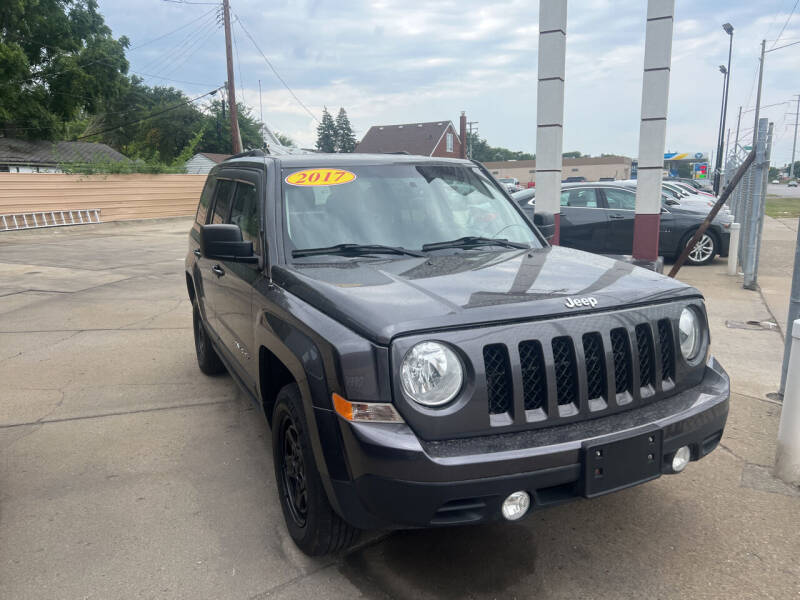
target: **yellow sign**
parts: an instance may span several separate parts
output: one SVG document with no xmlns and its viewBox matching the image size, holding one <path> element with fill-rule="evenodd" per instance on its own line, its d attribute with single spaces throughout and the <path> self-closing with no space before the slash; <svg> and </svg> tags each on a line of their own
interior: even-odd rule
<svg viewBox="0 0 800 600">
<path fill-rule="evenodd" d="M 298 171 L 291 174 L 285 178 L 285 182 L 291 185 L 300 186 L 325 186 L 338 185 L 351 182 L 356 179 L 356 175 L 352 172 L 341 169 L 323 168 L 316 168 Z"/>
</svg>

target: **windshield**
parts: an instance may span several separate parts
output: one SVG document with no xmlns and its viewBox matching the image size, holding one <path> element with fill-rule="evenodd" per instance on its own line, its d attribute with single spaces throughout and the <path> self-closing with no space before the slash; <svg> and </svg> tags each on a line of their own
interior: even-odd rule
<svg viewBox="0 0 800 600">
<path fill-rule="evenodd" d="M 298 254 L 297 250 L 333 247 L 341 244 L 378 245 L 420 251 L 424 245 L 467 237 L 497 238 L 539 249 L 543 245 L 528 223 L 517 211 L 512 204 L 478 168 L 463 166 L 397 164 L 393 165 L 349 167 L 345 169 L 284 169 L 282 173 L 282 203 L 288 254 Z"/>
</svg>

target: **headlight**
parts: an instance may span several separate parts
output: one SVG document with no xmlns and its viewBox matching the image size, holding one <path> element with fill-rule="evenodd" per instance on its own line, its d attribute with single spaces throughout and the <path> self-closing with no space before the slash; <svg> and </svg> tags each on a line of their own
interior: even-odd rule
<svg viewBox="0 0 800 600">
<path fill-rule="evenodd" d="M 438 406 L 448 403 L 458 394 L 463 382 L 463 369 L 460 361 L 453 350 L 438 342 L 421 342 L 412 347 L 406 354 L 402 362 L 401 371 L 401 377 L 402 389 L 406 395 L 417 403 L 427 406 Z"/>
<path fill-rule="evenodd" d="M 688 307 L 683 309 L 679 321 L 679 337 L 680 347 L 683 357 L 688 361 L 692 361 L 697 358 L 702 342 L 702 334 L 700 320 L 695 310 Z"/>
</svg>

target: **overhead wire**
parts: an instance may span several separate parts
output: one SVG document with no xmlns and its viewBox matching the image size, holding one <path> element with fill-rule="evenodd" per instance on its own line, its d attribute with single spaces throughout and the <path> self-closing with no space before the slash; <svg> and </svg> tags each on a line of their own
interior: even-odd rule
<svg viewBox="0 0 800 600">
<path fill-rule="evenodd" d="M 177 57 L 182 56 L 185 50 L 205 35 L 211 30 L 215 30 L 218 26 L 216 23 L 216 17 L 212 11 L 207 13 L 205 18 L 183 37 L 174 47 L 167 51 L 163 51 L 145 63 L 140 69 L 160 73 L 166 68 L 167 69 L 173 64 Z"/>
<path fill-rule="evenodd" d="M 175 109 L 194 102 L 207 96 L 215 94 L 218 91 L 225 86 L 221 86 L 202 95 L 187 100 L 164 109 L 137 120 L 125 123 L 98 131 L 80 136 L 74 137 L 72 141 L 76 141 L 90 137 L 96 136 L 107 132 L 137 124 L 161 115 Z"/>
<path fill-rule="evenodd" d="M 797 7 L 800 0 L 796 0 L 789 15 L 786 20 L 777 37 L 773 43 L 773 45 L 770 50 L 774 49 L 781 37 L 792 17 Z"/>
<path fill-rule="evenodd" d="M 267 64 L 278 79 L 289 92 L 295 100 L 315 121 L 320 122 L 318 118 L 299 98 L 279 73 L 258 45 L 254 38 L 245 27 L 237 15 L 235 15 L 235 21 L 240 27 Z"/>
</svg>

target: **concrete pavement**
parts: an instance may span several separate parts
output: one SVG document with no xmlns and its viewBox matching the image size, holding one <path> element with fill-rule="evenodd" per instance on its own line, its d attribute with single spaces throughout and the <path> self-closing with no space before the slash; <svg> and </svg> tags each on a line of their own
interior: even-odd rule
<svg viewBox="0 0 800 600">
<path fill-rule="evenodd" d="M 207 378 L 196 367 L 182 265 L 189 220 L 113 224 L 0 235 L 0 525 L 0 598 L 415 598 L 800 598 L 800 492 L 770 478 L 780 405 L 765 396 L 777 388 L 782 347 L 779 331 L 739 327 L 749 320 L 769 320 L 771 314 L 760 293 L 743 290 L 739 280 L 725 276 L 725 263 L 681 270 L 680 277 L 701 288 L 707 299 L 715 353 L 733 376 L 730 420 L 720 448 L 685 472 L 592 501 L 581 501 L 533 514 L 519 524 L 404 532 L 371 537 L 349 553 L 324 559 L 309 559 L 297 551 L 286 534 L 274 485 L 267 425 L 227 376 Z M 781 265 L 765 266 L 772 247 L 762 249 L 762 278 L 781 278 Z"/>
</svg>

